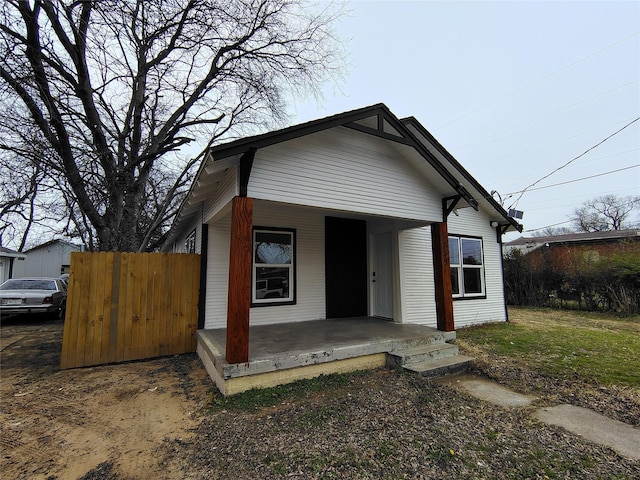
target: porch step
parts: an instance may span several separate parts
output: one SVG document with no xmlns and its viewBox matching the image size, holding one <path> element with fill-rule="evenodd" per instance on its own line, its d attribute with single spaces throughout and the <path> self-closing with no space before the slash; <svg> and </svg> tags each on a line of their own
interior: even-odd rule
<svg viewBox="0 0 640 480">
<path fill-rule="evenodd" d="M 389 352 L 387 363 L 391 368 L 395 368 L 403 366 L 407 364 L 414 364 L 432 360 L 450 357 L 458 355 L 459 349 L 458 345 L 447 343 L 441 343 L 437 344 L 425 345 L 418 347 L 412 348 L 399 351 Z"/>
<path fill-rule="evenodd" d="M 464 371 L 467 370 L 474 358 L 463 355 L 455 355 L 450 357 L 434 359 L 415 363 L 404 364 L 402 367 L 408 370 L 418 373 L 423 376 L 428 377 L 434 377 L 443 376 Z"/>
</svg>

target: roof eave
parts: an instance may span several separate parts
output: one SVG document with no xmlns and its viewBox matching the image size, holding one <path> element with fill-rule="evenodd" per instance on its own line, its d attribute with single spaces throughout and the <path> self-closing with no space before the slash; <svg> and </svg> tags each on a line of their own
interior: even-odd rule
<svg viewBox="0 0 640 480">
<path fill-rule="evenodd" d="M 455 158 L 415 117 L 411 116 L 400 120 L 403 124 L 407 123 L 415 127 L 454 168 L 479 194 L 479 196 L 491 206 L 498 213 L 501 218 L 507 222 L 503 227 L 507 227 L 504 232 L 516 230 L 521 233 L 524 226 L 511 217 L 509 217 L 507 212 L 486 190 Z"/>
</svg>

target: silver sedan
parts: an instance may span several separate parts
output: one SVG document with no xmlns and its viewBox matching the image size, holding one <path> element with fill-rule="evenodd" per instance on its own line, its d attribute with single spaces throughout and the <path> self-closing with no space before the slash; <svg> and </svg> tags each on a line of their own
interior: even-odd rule
<svg viewBox="0 0 640 480">
<path fill-rule="evenodd" d="M 32 278 L 20 278 L 6 280 L 0 287 L 0 317 L 4 317 L 22 314 L 44 314 L 56 319 L 64 319 L 67 295 L 66 285 L 58 278 L 34 277 Z"/>
</svg>

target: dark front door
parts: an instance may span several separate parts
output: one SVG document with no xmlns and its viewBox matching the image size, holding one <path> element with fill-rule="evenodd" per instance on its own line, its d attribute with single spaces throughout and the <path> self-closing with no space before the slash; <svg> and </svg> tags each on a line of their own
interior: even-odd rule
<svg viewBox="0 0 640 480">
<path fill-rule="evenodd" d="M 332 217 L 325 217 L 325 266 L 327 318 L 338 318 L 367 316 L 367 267 L 366 244 L 366 221 Z"/>
</svg>

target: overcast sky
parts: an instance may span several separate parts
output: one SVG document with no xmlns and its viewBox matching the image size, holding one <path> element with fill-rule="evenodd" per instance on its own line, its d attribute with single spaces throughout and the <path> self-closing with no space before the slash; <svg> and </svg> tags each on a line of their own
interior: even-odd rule
<svg viewBox="0 0 640 480">
<path fill-rule="evenodd" d="M 640 121 L 635 122 L 586 154 L 534 186 L 519 199 L 517 193 L 583 153 L 640 116 L 640 1 L 555 1 L 513 1 L 353 1 L 349 3 L 350 14 L 336 26 L 346 42 L 349 68 L 340 90 L 327 86 L 323 104 L 300 102 L 292 107 L 294 124 L 382 102 L 399 117 L 415 116 L 488 191 L 497 190 L 506 208 L 514 206 L 523 211 L 526 237 L 547 226 L 567 226 L 574 209 L 587 199 L 606 194 L 640 195 Z"/>
</svg>

